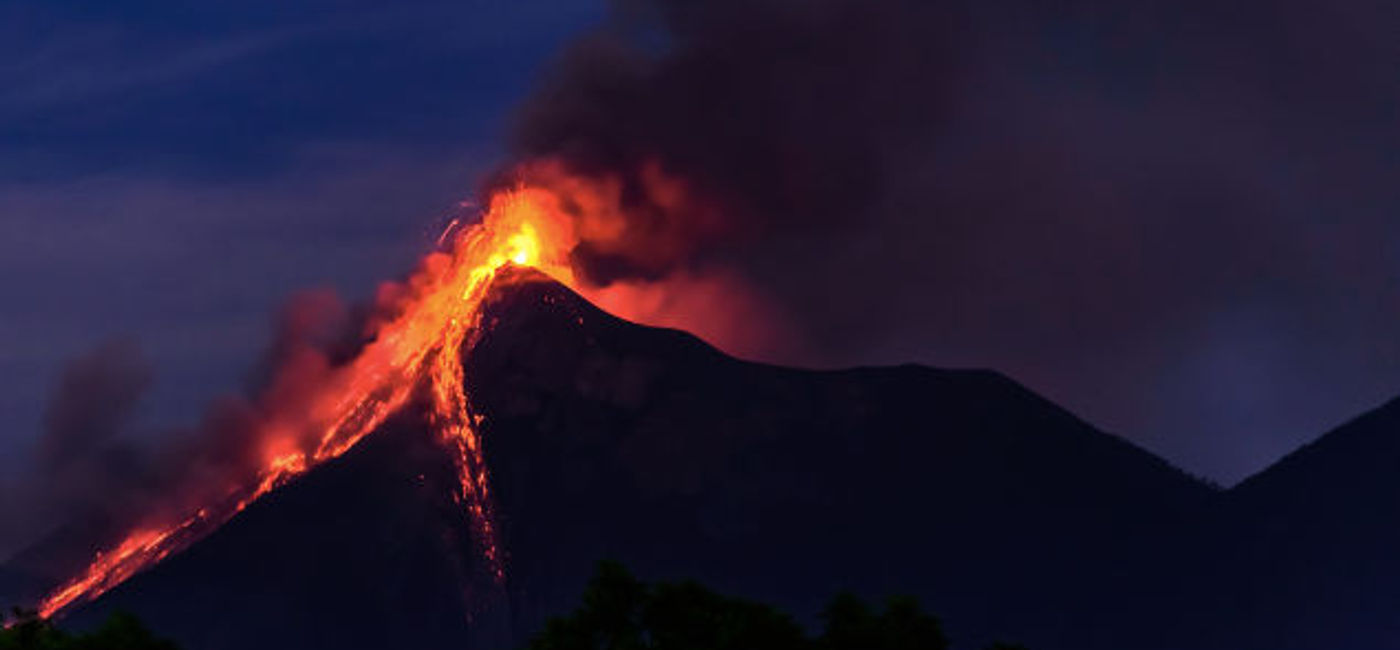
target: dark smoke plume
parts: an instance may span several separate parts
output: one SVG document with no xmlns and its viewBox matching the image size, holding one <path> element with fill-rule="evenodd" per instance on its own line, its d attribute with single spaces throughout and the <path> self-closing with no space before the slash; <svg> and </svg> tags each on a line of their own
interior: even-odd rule
<svg viewBox="0 0 1400 650">
<path fill-rule="evenodd" d="M 1227 449 L 1241 426 L 1308 434 L 1400 386 L 1400 347 L 1392 330 L 1400 315 L 1395 242 L 1400 242 L 1395 152 L 1400 150 L 1394 2 L 1270 3 L 1265 11 L 1236 3 L 985 0 L 615 0 L 609 21 L 567 48 L 522 109 L 512 138 L 513 162 L 497 181 L 527 180 L 553 186 L 574 203 L 583 237 L 573 257 L 582 276 L 595 285 L 697 285 L 680 311 L 669 295 L 657 298 L 658 314 L 689 313 L 686 327 L 722 316 L 736 329 L 753 328 L 753 319 L 721 311 L 742 303 L 779 310 L 809 339 L 800 353 L 754 344 L 769 359 L 818 365 L 911 361 L 993 367 L 1010 373 L 1096 421 L 1178 458 L 1219 459 L 1201 471 L 1229 480 L 1297 442 L 1281 434 L 1274 449 Z M 5 491 L 36 497 L 7 507 L 6 526 L 72 507 L 119 519 L 140 516 L 182 492 L 192 501 L 245 476 L 257 462 L 259 419 L 272 405 L 292 403 L 356 346 L 355 319 L 321 296 L 297 302 L 245 395 L 219 401 L 201 424 L 154 451 L 130 442 L 128 418 L 146 377 L 127 353 L 107 351 L 79 363 L 54 399 L 33 479 L 45 487 Z M 1173 446 L 1173 433 L 1187 427 L 1219 433 L 1192 437 L 1202 449 Z M 759 297 L 736 301 L 729 278 L 737 278 Z"/>
<path fill-rule="evenodd" d="M 800 354 L 761 353 L 768 360 L 823 365 L 911 361 L 993 367 L 1011 374 L 1105 426 L 1129 433 L 1174 457 L 1214 459 L 1204 471 L 1229 480 L 1335 421 L 1396 392 L 1400 354 L 1392 329 L 1400 314 L 1394 279 L 1400 193 L 1393 152 L 1400 149 L 1395 61 L 1400 60 L 1400 13 L 1392 2 L 1259 3 L 978 0 L 616 0 L 608 23 L 570 46 L 519 113 L 513 174 L 554 183 L 560 168 L 609 189 L 600 197 L 559 182 L 579 199 L 579 211 L 623 214 L 626 228 L 600 228 L 574 252 L 580 274 L 597 284 L 655 281 L 670 274 L 723 267 L 801 328 L 806 344 Z M 1280 431 L 1273 449 L 1221 447 L 1249 441 L 1239 428 Z M 1214 434 L 1177 438 L 1187 426 Z"/>
<path fill-rule="evenodd" d="M 135 343 L 127 339 L 116 339 L 104 342 L 66 364 L 44 412 L 44 426 L 34 448 L 34 458 L 23 475 L 8 477 L 0 487 L 11 497 L 0 503 L 0 541 L 9 544 L 28 542 L 56 526 L 72 524 L 101 527 L 111 515 L 141 500 L 132 496 L 148 487 L 151 477 L 147 454 L 130 442 L 132 418 L 152 378 L 152 371 Z"/>
<path fill-rule="evenodd" d="M 0 502 L 0 540 L 10 544 L 32 542 L 55 530 L 64 542 L 26 555 L 27 570 L 62 578 L 87 560 L 91 549 L 112 542 L 109 536 L 124 532 L 132 525 L 186 514 L 194 507 L 222 500 L 230 489 L 254 483 L 270 436 L 289 432 L 270 432 L 262 425 L 269 414 L 296 408 L 359 344 L 363 314 L 353 315 L 328 291 L 308 291 L 289 300 L 276 321 L 271 344 L 251 375 L 247 395 L 229 395 L 210 404 L 202 421 L 189 430 L 156 433 L 136 431 L 130 417 L 153 376 L 134 343 L 123 340 L 106 343 L 68 364 L 45 412 L 45 428 L 35 450 L 35 462 L 26 476 L 12 477 L 3 486 L 10 495 L 24 495 L 25 499 Z M 289 444 L 310 444 L 308 439 Z"/>
<path fill-rule="evenodd" d="M 922 2 L 631 2 L 617 3 L 611 24 L 571 46 L 520 114 L 513 144 L 522 160 L 560 163 L 572 174 L 615 182 L 628 225 L 620 241 L 583 240 L 574 257 L 585 276 L 600 284 L 629 279 L 654 280 L 722 253 L 723 248 L 795 228 L 812 229 L 858 222 L 865 206 L 882 193 L 902 146 L 925 139 L 945 112 L 950 53 L 957 43 L 945 6 Z"/>
<path fill-rule="evenodd" d="M 111 442 L 126 424 L 151 380 L 151 370 L 133 341 L 122 339 L 107 342 L 68 364 L 45 411 L 44 428 L 37 449 L 39 465 L 45 473 L 60 471 Z"/>
</svg>

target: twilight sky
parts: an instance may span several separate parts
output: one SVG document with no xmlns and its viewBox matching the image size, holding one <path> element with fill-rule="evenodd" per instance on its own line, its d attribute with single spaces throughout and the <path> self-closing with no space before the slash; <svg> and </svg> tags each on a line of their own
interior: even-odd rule
<svg viewBox="0 0 1400 650">
<path fill-rule="evenodd" d="M 759 240 L 727 253 L 801 336 L 802 352 L 784 351 L 775 360 L 818 366 L 906 362 L 999 368 L 1099 426 L 1137 442 L 1192 472 L 1230 484 L 1343 420 L 1400 393 L 1400 47 L 1398 10 L 1379 0 L 1341 0 L 1324 8 L 1290 0 L 1226 9 L 1203 2 L 1077 0 L 1048 9 L 1020 0 L 945 4 L 967 10 L 886 39 L 879 26 L 917 20 L 891 0 L 893 20 L 858 23 L 872 32 L 826 32 L 813 20 L 813 42 L 836 44 L 835 82 L 771 46 L 734 71 L 757 89 L 774 88 L 815 108 L 794 118 L 794 142 L 811 144 L 812 166 L 795 165 L 735 167 L 822 200 L 754 200 L 758 205 L 808 207 Z M 541 71 L 572 39 L 604 21 L 604 0 L 352 2 L 249 2 L 15 2 L 0 3 L 0 441 L 0 472 L 23 465 L 65 363 L 116 337 L 136 342 L 155 377 L 129 428 L 132 436 L 195 420 L 210 397 L 240 388 L 266 344 L 278 306 L 298 290 L 330 287 L 353 299 L 407 270 L 507 148 L 511 112 L 538 85 Z M 846 182 L 844 143 L 878 143 L 879 193 L 865 195 L 820 188 Z M 720 142 L 731 116 L 754 128 L 744 98 L 723 97 L 690 127 Z M 845 199 L 864 206 L 837 228 L 816 213 Z M 727 36 L 750 24 L 738 10 L 697 18 L 729 20 L 702 37 Z M 881 129 L 891 104 L 916 130 Z M 771 0 L 776 23 L 805 11 Z"/>
</svg>

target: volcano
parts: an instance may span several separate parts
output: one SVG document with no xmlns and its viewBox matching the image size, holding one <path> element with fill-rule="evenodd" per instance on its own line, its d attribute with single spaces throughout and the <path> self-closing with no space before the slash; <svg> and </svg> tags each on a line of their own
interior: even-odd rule
<svg viewBox="0 0 1400 650">
<path fill-rule="evenodd" d="M 570 610 L 598 559 L 620 559 L 646 578 L 698 578 L 717 589 L 777 604 L 810 623 L 829 596 L 845 588 L 876 598 L 893 593 L 918 594 L 964 648 L 997 637 L 1019 639 L 1040 648 L 1090 647 L 1095 636 L 1114 637 L 1102 623 L 1143 606 L 1163 576 L 1160 550 L 1220 494 L 1120 438 L 1103 433 L 999 374 L 909 366 L 817 372 L 738 361 L 679 331 L 643 327 L 614 318 L 541 275 L 517 269 L 483 309 L 484 333 L 462 357 L 492 477 L 505 579 L 480 552 L 480 530 L 460 503 L 454 461 L 432 437 L 427 406 L 406 408 L 353 448 L 255 501 L 218 530 L 69 614 L 79 626 L 117 609 L 133 611 L 190 648 L 516 647 L 552 615 Z"/>
<path fill-rule="evenodd" d="M 418 397 L 348 450 L 268 492 L 205 537 L 65 615 L 74 626 L 89 625 L 113 610 L 133 611 L 189 648 L 518 648 L 551 616 L 572 610 L 598 559 L 619 559 L 647 579 L 696 578 L 719 590 L 779 605 L 810 625 L 827 598 L 843 589 L 873 598 L 912 593 L 942 617 L 956 647 L 974 648 L 995 638 L 1015 639 L 1038 649 L 1297 649 L 1400 646 L 1393 614 L 1400 609 L 1396 469 L 1400 464 L 1400 400 L 1356 419 L 1228 491 L 1204 484 L 1121 439 L 1100 431 L 998 373 L 908 366 L 811 372 L 736 360 L 682 331 L 643 327 L 606 314 L 563 285 L 527 268 L 504 270 L 481 308 L 482 333 L 458 349 L 491 477 L 499 557 L 483 555 L 480 523 L 462 498 L 459 461 L 441 442 L 430 397 Z M 66 529 L 0 567 L 4 594 L 30 599 L 81 564 L 89 532 Z"/>
<path fill-rule="evenodd" d="M 1314 648 L 1400 648 L 1400 513 L 1400 399 L 1395 399 L 1341 426 L 1228 491 L 1208 527 L 1219 541 L 1212 555 L 1201 560 L 1205 572 L 1228 576 L 1210 595 L 1210 601 L 1198 610 L 1211 613 L 1200 627 L 1221 643 L 1210 647 L 1284 648 L 1302 650 Z"/>
</svg>

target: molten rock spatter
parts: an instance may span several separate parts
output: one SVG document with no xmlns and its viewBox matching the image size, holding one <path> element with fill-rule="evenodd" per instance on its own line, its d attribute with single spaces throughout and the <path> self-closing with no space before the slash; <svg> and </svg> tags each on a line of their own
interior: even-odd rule
<svg viewBox="0 0 1400 650">
<path fill-rule="evenodd" d="M 431 406 L 430 422 L 456 465 L 460 486 L 455 498 L 471 514 L 481 551 L 497 581 L 504 579 L 505 569 L 492 510 L 489 479 L 468 387 L 464 383 L 460 350 L 469 349 L 482 330 L 482 308 L 500 271 L 511 265 L 532 267 L 568 285 L 573 283 L 568 257 L 575 244 L 574 221 L 565 216 L 553 192 L 521 187 L 495 194 L 479 223 L 443 234 L 450 246 L 427 256 L 405 284 L 384 289 L 387 316 L 373 322 L 368 343 L 349 362 L 331 369 L 309 390 L 262 404 L 254 423 L 260 463 L 251 481 L 226 487 L 213 502 L 200 504 L 177 515 L 156 515 L 132 527 L 119 542 L 97 553 L 85 570 L 47 595 L 37 606 L 40 616 L 51 617 L 95 598 L 216 529 L 254 501 L 323 462 L 343 454 L 409 402 L 419 388 L 426 386 Z"/>
</svg>

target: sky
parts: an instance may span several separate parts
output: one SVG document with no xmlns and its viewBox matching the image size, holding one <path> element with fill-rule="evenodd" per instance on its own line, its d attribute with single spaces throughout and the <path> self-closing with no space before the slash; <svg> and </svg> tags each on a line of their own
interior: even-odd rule
<svg viewBox="0 0 1400 650">
<path fill-rule="evenodd" d="M 1344 0 L 1322 8 L 1289 1 L 1223 10 L 1202 2 L 1107 3 L 950 2 L 949 16 L 905 12 L 903 2 L 870 21 L 834 21 L 805 7 L 841 7 L 839 0 L 792 5 L 773 0 L 655 18 L 693 65 L 746 83 L 714 83 L 712 105 L 685 95 L 691 84 L 637 85 L 647 114 L 616 114 L 719 189 L 744 190 L 742 175 L 763 181 L 747 207 L 790 214 L 724 254 L 798 333 L 803 351 L 770 354 L 774 361 L 820 367 L 908 362 L 999 369 L 1100 427 L 1136 442 L 1191 472 L 1229 485 L 1356 414 L 1400 394 L 1400 123 L 1396 9 L 1376 0 Z M 589 93 L 563 81 L 564 95 L 537 94 L 553 61 L 581 59 L 574 40 L 605 21 L 603 0 L 282 3 L 254 0 L 238 3 L 14 1 L 0 4 L 0 410 L 1 468 L 21 466 L 43 426 L 45 405 L 69 362 L 116 339 L 140 349 L 153 377 L 130 425 L 132 437 L 195 421 L 211 398 L 242 387 L 271 336 L 275 314 L 296 292 L 328 287 L 354 299 L 408 270 L 491 170 L 514 152 L 556 144 L 518 135 L 516 108 Z M 574 118 L 535 112 L 525 131 L 538 135 Z M 734 34 L 791 33 L 809 29 L 802 39 L 745 41 Z M 661 54 L 658 70 L 692 71 Z M 811 62 L 780 47 L 810 46 Z M 778 8 L 753 20 L 746 6 Z M 714 42 L 747 56 L 724 59 Z M 873 169 L 881 183 L 853 181 Z M 726 156 L 695 156 L 701 144 Z"/>
<path fill-rule="evenodd" d="M 11 448 L 30 444 L 42 426 L 43 409 L 66 363 L 114 338 L 133 341 L 156 373 L 140 411 L 141 431 L 191 423 L 215 395 L 237 390 L 268 342 L 277 310 L 298 291 L 328 288 L 363 299 L 379 281 L 404 275 L 472 191 L 478 177 L 500 155 L 498 137 L 510 106 L 527 90 L 537 69 L 565 38 L 596 21 L 602 7 L 580 4 L 464 2 L 308 3 L 291 10 L 284 3 L 22 2 L 0 4 L 0 221 L 0 298 L 6 306 L 0 322 L 0 433 Z"/>
</svg>

